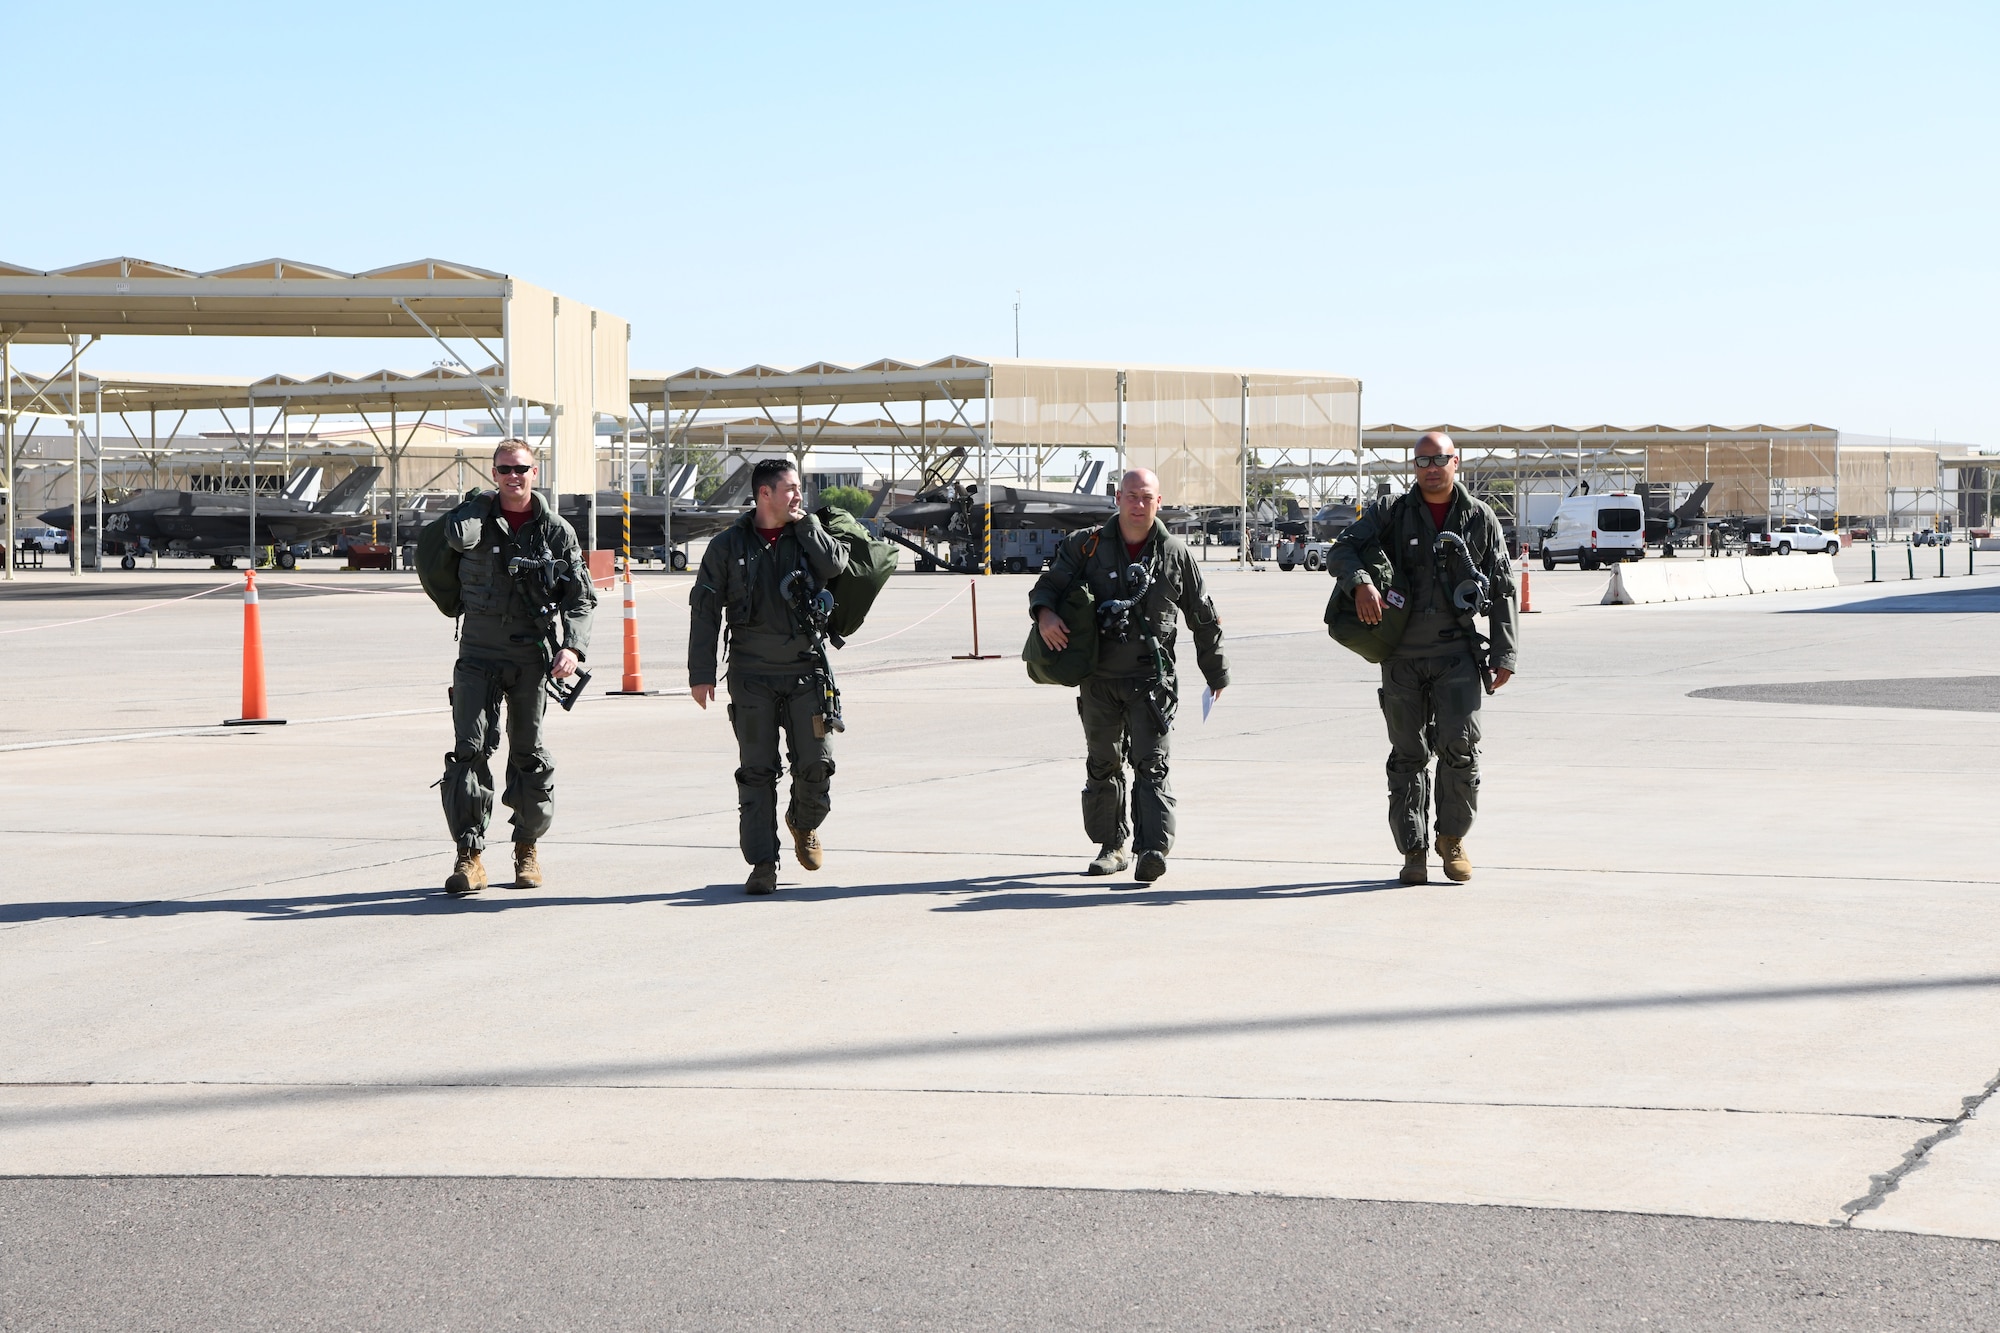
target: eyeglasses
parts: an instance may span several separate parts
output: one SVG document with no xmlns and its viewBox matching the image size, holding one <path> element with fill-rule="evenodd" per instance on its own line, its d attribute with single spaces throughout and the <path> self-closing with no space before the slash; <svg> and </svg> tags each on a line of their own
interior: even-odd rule
<svg viewBox="0 0 2000 1333">
<path fill-rule="evenodd" d="M 536 465 L 532 464 L 524 465 L 503 465 L 495 464 L 491 470 L 497 475 L 510 476 L 524 476 L 533 471 Z"/>
<path fill-rule="evenodd" d="M 1413 464 L 1419 470 L 1444 468 L 1457 461 L 1457 455 L 1430 454 L 1413 457 Z"/>
</svg>

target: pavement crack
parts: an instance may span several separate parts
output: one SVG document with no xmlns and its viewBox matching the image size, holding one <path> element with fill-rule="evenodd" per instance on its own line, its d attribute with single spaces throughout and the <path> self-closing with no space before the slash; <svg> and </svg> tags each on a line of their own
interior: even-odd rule
<svg viewBox="0 0 2000 1333">
<path fill-rule="evenodd" d="M 1871 1187 L 1866 1194 L 1841 1206 L 1843 1217 L 1837 1225 L 1850 1229 L 1860 1214 L 1879 1207 L 1889 1195 L 1898 1189 L 1904 1178 L 1926 1164 L 1930 1153 L 1939 1145 L 1957 1136 L 1965 1123 L 2000 1089 L 2000 1071 L 1996 1073 L 1980 1091 L 1962 1099 L 1961 1112 L 1932 1133 L 1920 1138 L 1904 1154 L 1900 1162 L 1888 1172 L 1871 1175 Z"/>
</svg>

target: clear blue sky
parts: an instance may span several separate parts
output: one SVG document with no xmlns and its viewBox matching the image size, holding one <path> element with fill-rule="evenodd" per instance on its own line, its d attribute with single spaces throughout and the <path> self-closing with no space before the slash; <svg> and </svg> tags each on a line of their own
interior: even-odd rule
<svg viewBox="0 0 2000 1333">
<path fill-rule="evenodd" d="M 1021 289 L 1023 352 L 1040 357 L 1317 368 L 1362 376 L 1368 421 L 1823 421 L 1846 430 L 2000 442 L 1995 365 L 1999 8 L 1988 5 L 786 5 L 201 5 L 30 7 L 11 15 L 7 91 L 16 165 L 0 258 L 46 269 L 123 253 L 199 269 L 279 255 L 353 270 L 429 255 L 516 273 L 632 319 L 634 366 L 660 369 L 1011 352 L 1014 291 Z M 245 345 L 134 339 L 105 349 L 102 366 L 254 373 L 428 365 L 416 344 Z"/>
</svg>

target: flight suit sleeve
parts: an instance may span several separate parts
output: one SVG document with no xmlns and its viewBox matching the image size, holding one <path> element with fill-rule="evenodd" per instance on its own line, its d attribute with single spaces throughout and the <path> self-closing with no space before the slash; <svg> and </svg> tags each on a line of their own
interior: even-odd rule
<svg viewBox="0 0 2000 1333">
<path fill-rule="evenodd" d="M 690 687 L 713 686 L 717 683 L 718 651 L 727 581 L 730 543 L 725 532 L 709 542 L 689 598 L 691 622 L 688 644 L 688 671 Z"/>
<path fill-rule="evenodd" d="M 1518 671 L 1518 651 L 1520 624 L 1518 593 L 1511 561 L 1507 558 L 1504 534 L 1497 519 L 1489 513 L 1486 519 L 1490 533 L 1488 566 L 1485 571 L 1490 583 L 1489 635 L 1491 643 L 1490 667 L 1511 671 Z"/>
<path fill-rule="evenodd" d="M 1181 567 L 1179 608 L 1189 627 L 1195 643 L 1198 667 L 1211 690 L 1220 691 L 1230 684 L 1228 662 L 1222 648 L 1223 633 L 1218 614 L 1192 552 L 1182 548 L 1177 554 Z"/>
<path fill-rule="evenodd" d="M 569 562 L 576 575 L 569 582 L 562 601 L 561 615 L 564 626 L 564 646 L 576 654 L 579 660 L 586 658 L 591 636 L 597 599 L 588 566 L 575 532 L 564 522 L 556 530 L 563 549 L 559 557 Z"/>
<path fill-rule="evenodd" d="M 1329 549 L 1327 565 L 1329 574 L 1336 579 L 1339 591 L 1352 592 L 1357 585 L 1373 584 L 1374 580 L 1368 569 L 1364 553 L 1369 544 L 1379 545 L 1388 525 L 1388 506 L 1381 500 L 1368 505 L 1361 515 L 1340 534 Z"/>
<path fill-rule="evenodd" d="M 1039 611 L 1045 607 L 1060 614 L 1061 606 L 1073 584 L 1083 575 L 1085 559 L 1082 553 L 1083 535 L 1073 534 L 1059 543 L 1049 569 L 1041 574 L 1031 591 L 1028 610 L 1031 620 L 1037 620 Z"/>
<path fill-rule="evenodd" d="M 814 514 L 809 513 L 791 524 L 792 533 L 814 574 L 824 583 L 845 571 L 850 560 L 847 545 L 835 538 Z"/>
</svg>

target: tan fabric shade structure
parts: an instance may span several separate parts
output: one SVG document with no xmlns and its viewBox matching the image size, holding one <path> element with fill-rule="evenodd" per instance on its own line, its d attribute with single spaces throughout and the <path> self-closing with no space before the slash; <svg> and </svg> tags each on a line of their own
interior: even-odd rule
<svg viewBox="0 0 2000 1333">
<path fill-rule="evenodd" d="M 282 407 L 294 415 L 308 414 L 339 415 L 398 408 L 418 411 L 484 409 L 495 395 L 504 397 L 504 379 L 496 365 L 475 376 L 444 368 L 412 374 L 383 370 L 359 377 L 332 372 L 305 380 L 278 374 L 255 380 L 245 377 L 145 374 L 108 371 L 82 372 L 79 379 L 82 412 L 94 412 L 100 388 L 106 413 L 241 407 L 252 399 L 260 407 Z M 60 416 L 69 414 L 70 378 L 45 379 L 26 372 L 15 371 L 13 393 L 16 404 L 39 400 L 38 411 Z"/>
<path fill-rule="evenodd" d="M 199 272 L 122 256 L 45 272 L 0 261 L 0 335 L 11 331 L 21 343 L 65 343 L 72 335 L 165 334 L 185 336 L 374 337 L 429 337 L 409 316 L 410 310 L 448 334 L 502 338 L 513 281 L 504 274 L 430 258 L 354 274 L 281 258 Z"/>
<path fill-rule="evenodd" d="M 1410 450 L 1427 430 L 1447 431 L 1466 458 L 1467 475 L 1505 476 L 1511 460 L 1518 475 L 1540 476 L 1582 453 L 1591 470 L 1628 470 L 1653 483 L 1687 486 L 1708 482 L 1714 486 L 1705 506 L 1710 515 L 1762 516 L 1798 497 L 1820 496 L 1840 515 L 1886 515 L 1892 507 L 1890 491 L 1932 491 L 1940 485 L 1937 449 L 1852 440 L 1834 427 L 1819 424 L 1651 425 L 1418 426 L 1390 423 L 1365 428 L 1364 448 L 1377 451 Z"/>
<path fill-rule="evenodd" d="M 465 264 L 428 258 L 355 273 L 280 258 L 200 272 L 125 256 L 51 271 L 0 262 L 0 344 L 58 343 L 109 335 L 435 338 L 460 363 L 466 384 L 476 379 L 448 339 L 472 339 L 499 369 L 499 390 L 467 406 L 486 406 L 498 416 L 539 406 L 554 416 L 553 443 L 545 463 L 544 481 L 556 489 L 594 479 L 594 422 L 599 415 L 628 420 L 628 326 L 626 321 L 508 275 Z"/>
<path fill-rule="evenodd" d="M 1176 504 L 1240 504 L 1247 456 L 1261 449 L 1352 449 L 1359 434 L 1360 381 L 1347 377 L 1297 372 L 952 356 L 924 364 L 887 359 L 852 368 L 825 361 L 788 371 L 758 364 L 732 373 L 695 368 L 675 374 L 635 373 L 632 403 L 688 411 L 751 408 L 772 411 L 926 400 L 951 405 L 936 418 L 970 427 L 975 417 L 988 446 L 1046 451 L 1061 448 L 1098 449 L 1121 454 L 1126 465 L 1159 472 L 1166 495 Z M 975 400 L 983 404 L 977 414 L 965 410 Z"/>
</svg>

